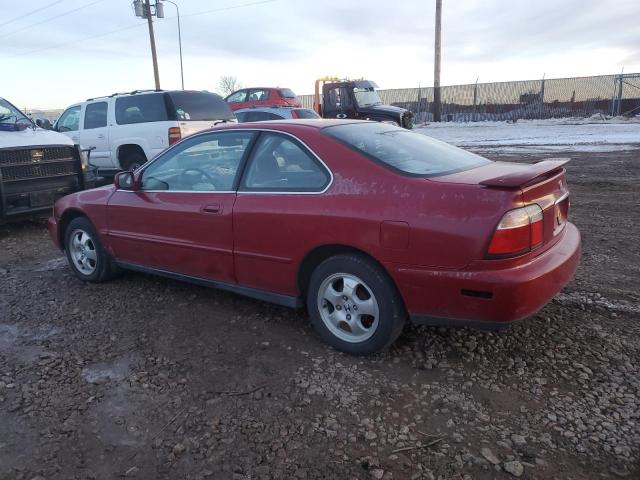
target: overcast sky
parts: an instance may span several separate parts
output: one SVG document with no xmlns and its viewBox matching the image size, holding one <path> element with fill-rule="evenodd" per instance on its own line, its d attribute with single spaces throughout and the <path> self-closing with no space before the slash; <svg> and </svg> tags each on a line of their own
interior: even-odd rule
<svg viewBox="0 0 640 480">
<path fill-rule="evenodd" d="M 288 86 L 298 94 L 312 93 L 315 77 L 327 75 L 363 77 L 376 81 L 382 89 L 432 85 L 435 0 L 176 0 L 181 10 L 185 88 L 217 91 L 220 75 L 234 75 L 246 86 Z M 472 83 L 479 77 L 481 82 L 576 76 L 618 73 L 624 65 L 625 72 L 640 72 L 640 0 L 443 0 L 442 85 Z M 146 22 L 135 17 L 129 0 L 0 0 L 0 94 L 22 108 L 61 108 L 89 97 L 154 87 Z M 166 18 L 154 21 L 162 89 L 180 88 L 177 26 L 174 6 L 165 2 Z"/>
</svg>

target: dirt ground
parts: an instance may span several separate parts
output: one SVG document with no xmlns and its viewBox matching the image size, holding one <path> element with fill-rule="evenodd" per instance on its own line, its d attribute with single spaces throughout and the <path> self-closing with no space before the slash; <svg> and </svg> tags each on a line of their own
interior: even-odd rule
<svg viewBox="0 0 640 480">
<path fill-rule="evenodd" d="M 304 313 L 218 291 L 131 272 L 105 285 L 84 284 L 75 278 L 50 242 L 43 221 L 1 226 L 0 231 L 0 479 L 111 479 L 125 476 L 149 479 L 479 479 L 520 477 L 525 479 L 640 478 L 640 150 L 626 152 L 569 154 L 568 179 L 572 194 L 571 220 L 582 230 L 584 254 L 575 281 L 537 315 L 504 332 L 490 333 L 408 326 L 396 345 L 383 354 L 365 358 L 349 357 L 325 347 L 312 330 Z"/>
</svg>

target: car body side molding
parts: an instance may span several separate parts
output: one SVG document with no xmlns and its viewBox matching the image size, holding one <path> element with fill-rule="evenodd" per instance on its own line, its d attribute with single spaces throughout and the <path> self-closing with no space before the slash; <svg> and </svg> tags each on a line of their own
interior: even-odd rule
<svg viewBox="0 0 640 480">
<path fill-rule="evenodd" d="M 246 296 L 252 298 L 292 308 L 301 308 L 305 305 L 301 297 L 285 295 L 267 291 L 221 282 L 205 279 L 168 271 L 125 262 L 116 261 L 116 264 L 123 269 L 137 271 L 143 273 L 156 275 L 187 282 L 203 286 L 215 288 Z"/>
</svg>

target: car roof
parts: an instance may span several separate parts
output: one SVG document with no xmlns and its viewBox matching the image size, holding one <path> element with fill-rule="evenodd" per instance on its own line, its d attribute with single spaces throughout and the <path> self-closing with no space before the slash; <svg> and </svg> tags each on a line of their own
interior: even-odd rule
<svg viewBox="0 0 640 480">
<path fill-rule="evenodd" d="M 239 113 L 258 111 L 281 111 L 302 110 L 313 110 L 305 107 L 299 107 L 288 105 L 264 105 L 262 106 L 254 106 L 242 108 L 235 111 L 234 113 Z"/>
<path fill-rule="evenodd" d="M 206 131 L 214 131 L 232 129 L 251 129 L 258 125 L 262 128 L 274 129 L 286 131 L 291 127 L 305 127 L 319 130 L 323 128 L 340 125 L 364 123 L 371 123 L 370 121 L 362 120 L 328 119 L 279 119 L 277 120 L 260 121 L 247 123 L 226 123 L 215 127 Z"/>
</svg>

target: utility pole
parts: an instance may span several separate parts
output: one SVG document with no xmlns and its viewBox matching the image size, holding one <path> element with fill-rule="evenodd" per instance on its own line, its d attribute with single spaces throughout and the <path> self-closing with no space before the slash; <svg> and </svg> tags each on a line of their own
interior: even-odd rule
<svg viewBox="0 0 640 480">
<path fill-rule="evenodd" d="M 158 67 L 154 34 L 152 16 L 151 8 L 150 4 L 150 0 L 145 0 L 146 17 L 147 17 L 150 40 L 151 49 L 153 64 L 154 72 L 155 86 L 156 90 L 160 90 L 160 84 Z"/>
<path fill-rule="evenodd" d="M 436 0 L 435 36 L 434 68 L 434 102 L 433 115 L 434 121 L 439 122 L 441 121 L 441 103 L 440 80 L 441 54 L 441 26 L 442 4 L 442 0 Z"/>
<path fill-rule="evenodd" d="M 157 59 L 155 41 L 152 16 L 158 12 L 158 2 L 156 1 L 155 7 L 156 11 L 154 14 L 149 0 L 134 0 L 132 4 L 134 12 L 136 16 L 147 20 L 149 33 L 152 57 L 154 72 L 155 86 L 156 90 L 160 90 L 160 86 L 158 66 Z"/>
</svg>

